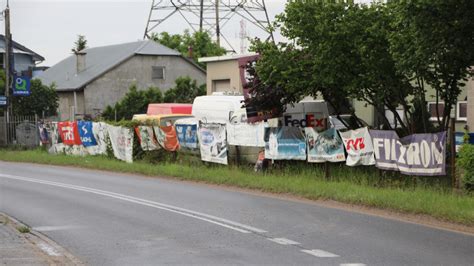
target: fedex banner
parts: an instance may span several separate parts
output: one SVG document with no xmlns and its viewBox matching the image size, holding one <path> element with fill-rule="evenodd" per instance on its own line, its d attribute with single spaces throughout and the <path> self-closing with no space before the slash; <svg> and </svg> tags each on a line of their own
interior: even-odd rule
<svg viewBox="0 0 474 266">
<path fill-rule="evenodd" d="M 446 136 L 446 132 L 431 134 L 414 134 L 400 139 L 395 131 L 370 130 L 370 134 L 372 139 L 376 160 L 376 165 L 379 169 L 400 171 L 402 174 L 412 175 L 433 176 L 438 175 L 445 175 L 446 159 L 445 154 Z"/>
<path fill-rule="evenodd" d="M 346 165 L 350 166 L 365 165 L 374 165 L 375 163 L 374 152 L 369 132 L 367 127 L 361 128 L 340 133 L 342 139 L 347 153 Z"/>
</svg>

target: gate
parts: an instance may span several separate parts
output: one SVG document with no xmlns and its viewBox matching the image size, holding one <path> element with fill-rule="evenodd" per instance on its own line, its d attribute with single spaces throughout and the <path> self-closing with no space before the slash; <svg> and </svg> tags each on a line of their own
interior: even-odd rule
<svg viewBox="0 0 474 266">
<path fill-rule="evenodd" d="M 37 126 L 38 122 L 38 117 L 35 115 L 31 116 L 15 116 L 5 117 L 7 116 L 0 117 L 0 145 L 6 146 L 9 145 L 19 145 L 29 147 L 35 147 L 39 145 L 39 139 Z"/>
</svg>

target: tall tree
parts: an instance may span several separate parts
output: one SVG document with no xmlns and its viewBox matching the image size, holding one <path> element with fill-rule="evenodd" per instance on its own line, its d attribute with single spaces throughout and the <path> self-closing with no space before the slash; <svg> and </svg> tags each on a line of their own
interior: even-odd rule
<svg viewBox="0 0 474 266">
<path fill-rule="evenodd" d="M 78 52 L 87 48 L 87 41 L 84 35 L 79 35 L 78 34 L 77 39 L 74 43 L 74 47 L 70 50 L 74 53 L 78 53 Z"/>
<path fill-rule="evenodd" d="M 146 113 L 147 109 L 149 103 L 158 103 L 162 102 L 162 95 L 161 91 L 157 88 L 151 87 L 146 90 L 138 90 L 135 84 L 133 84 L 123 98 L 113 106 L 107 106 L 101 116 L 106 120 L 121 120 L 123 119 L 128 120 L 132 119 L 133 115 Z"/>
<path fill-rule="evenodd" d="M 165 92 L 164 99 L 164 103 L 192 103 L 195 97 L 206 94 L 206 85 L 204 84 L 198 86 L 196 80 L 192 80 L 190 77 L 186 76 L 187 77 L 178 77 L 175 81 L 175 87 L 170 89 Z"/>
<path fill-rule="evenodd" d="M 474 0 L 421 0 L 412 1 L 405 0 L 388 2 L 392 14 L 394 31 L 390 34 L 391 50 L 396 60 L 399 71 L 411 78 L 420 88 L 424 97 L 425 83 L 432 87 L 436 92 L 436 101 L 444 102 L 444 111 L 438 115 L 438 124 L 440 129 L 444 130 L 448 127 L 450 119 L 450 112 L 455 105 L 464 83 L 471 74 L 470 70 L 474 63 Z"/>
<path fill-rule="evenodd" d="M 178 51 L 185 57 L 189 57 L 191 52 L 191 57 L 194 61 L 196 63 L 204 67 L 205 65 L 198 62 L 198 58 L 203 57 L 224 55 L 226 52 L 226 50 L 213 41 L 209 34 L 206 32 L 197 31 L 192 34 L 186 29 L 183 35 L 177 34 L 172 35 L 167 32 L 161 32 L 160 34 L 154 33 L 152 34 L 151 39 L 161 44 L 170 48 Z"/>
</svg>

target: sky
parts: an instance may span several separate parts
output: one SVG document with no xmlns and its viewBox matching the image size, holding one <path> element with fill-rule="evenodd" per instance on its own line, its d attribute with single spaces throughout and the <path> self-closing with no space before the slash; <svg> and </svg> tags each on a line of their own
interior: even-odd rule
<svg viewBox="0 0 474 266">
<path fill-rule="evenodd" d="M 46 58 L 40 65 L 51 66 L 68 57 L 70 53 L 78 34 L 85 35 L 88 47 L 94 47 L 142 40 L 147 22 L 152 0 L 9 0 L 10 8 L 11 33 L 14 40 Z M 240 51 L 240 19 L 234 18 L 226 24 L 222 31 L 236 50 Z M 179 16 L 174 16 L 161 26 L 161 30 L 173 33 L 182 33 L 187 26 Z M 283 12 L 286 0 L 265 0 L 270 21 L 274 18 L 276 14 Z M 267 38 L 267 34 L 247 23 L 247 32 L 249 37 Z M 4 9 L 6 5 L 6 0 L 0 0 L 0 9 Z M 0 23 L 0 33 L 4 34 L 4 19 Z M 276 33 L 276 41 L 284 40 Z"/>
</svg>

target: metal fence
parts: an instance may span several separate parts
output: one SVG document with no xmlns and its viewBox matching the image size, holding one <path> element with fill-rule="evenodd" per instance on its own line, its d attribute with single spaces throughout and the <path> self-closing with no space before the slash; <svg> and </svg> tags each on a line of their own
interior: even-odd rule
<svg viewBox="0 0 474 266">
<path fill-rule="evenodd" d="M 6 146 L 9 145 L 19 145 L 29 147 L 35 147 L 39 145 L 39 139 L 37 126 L 38 122 L 38 116 L 34 115 L 35 116 L 0 116 L 0 145 Z"/>
</svg>

